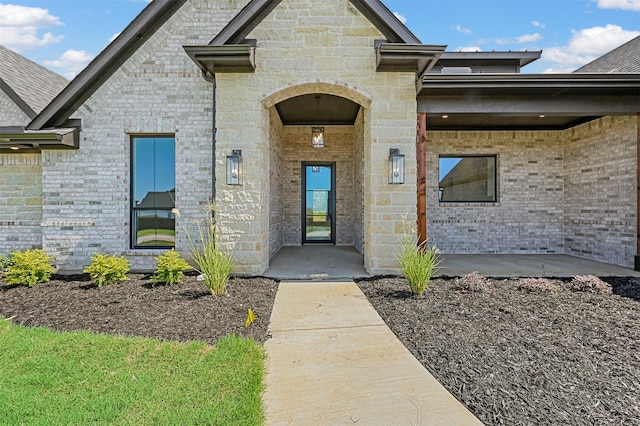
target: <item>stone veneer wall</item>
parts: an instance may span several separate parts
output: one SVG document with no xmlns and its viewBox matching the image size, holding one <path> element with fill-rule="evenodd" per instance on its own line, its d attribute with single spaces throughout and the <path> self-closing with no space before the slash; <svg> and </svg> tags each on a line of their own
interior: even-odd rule
<svg viewBox="0 0 640 426">
<path fill-rule="evenodd" d="M 429 244 L 435 245 L 445 253 L 564 253 L 563 216 L 563 184 L 562 132 L 549 131 L 545 132 L 522 131 L 434 131 L 427 134 L 427 212 Z M 498 203 L 440 203 L 438 199 L 439 175 L 439 155 L 460 155 L 478 154 L 497 155 Z"/>
<path fill-rule="evenodd" d="M 564 158 L 565 194 L 565 216 L 564 221 L 566 253 L 633 268 L 636 251 L 637 225 L 637 154 L 638 120 L 636 116 L 626 117 L 604 117 L 565 131 Z"/>
<path fill-rule="evenodd" d="M 437 246 L 445 253 L 557 253 L 574 255 L 633 268 L 636 248 L 637 218 L 636 164 L 637 160 L 637 117 L 606 117 L 563 131 L 480 132 L 462 131 L 456 132 L 428 131 L 427 164 L 428 172 L 427 214 L 429 243 Z M 498 203 L 439 203 L 438 198 L 438 155 L 498 154 Z"/>
<path fill-rule="evenodd" d="M 132 269 L 153 270 L 159 250 L 130 250 L 130 135 L 147 134 L 166 134 L 176 136 L 176 205 L 182 214 L 177 226 L 177 248 L 185 254 L 187 249 L 183 226 L 193 227 L 193 223 L 205 216 L 204 203 L 211 199 L 212 183 L 212 84 L 205 81 L 200 72 L 181 47 L 187 44 L 206 44 L 249 0 L 190 0 L 100 87 L 72 116 L 83 119 L 80 149 L 76 151 L 47 151 L 43 152 L 43 226 L 43 245 L 65 272 L 79 271 L 88 263 L 92 252 L 125 254 L 131 261 Z M 224 169 L 227 152 L 222 152 L 217 159 L 216 168 Z M 234 240 L 236 236 L 224 234 L 224 241 Z M 223 172 L 218 179 L 225 179 Z"/>
<path fill-rule="evenodd" d="M 270 183 L 269 192 L 270 196 L 269 225 L 269 256 L 272 257 L 285 245 L 285 238 L 284 234 L 286 229 L 284 207 L 285 194 L 284 183 L 283 138 L 284 128 L 279 116 L 275 108 L 271 108 L 269 112 L 270 114 L 270 134 L 269 138 L 270 148 L 270 174 L 269 172 Z"/>
<path fill-rule="evenodd" d="M 0 188 L 2 188 L 2 195 L 0 199 L 0 254 L 5 254 L 14 249 L 20 250 L 42 247 L 42 233 L 41 229 L 42 213 L 42 185 L 41 154 L 0 154 Z"/>
<path fill-rule="evenodd" d="M 364 194 L 365 190 L 364 175 L 364 132 L 365 126 L 363 109 L 361 108 L 354 124 L 353 164 L 353 179 L 353 243 L 356 249 L 361 253 L 364 251 Z"/>
<path fill-rule="evenodd" d="M 321 2 L 306 0 L 291 0 L 279 4 L 247 37 L 257 40 L 255 74 L 218 74 L 218 89 L 225 102 L 218 105 L 219 152 L 242 146 L 246 175 L 245 185 L 234 188 L 221 186 L 221 214 L 231 228 L 243 229 L 243 222 L 237 217 L 238 205 L 250 212 L 251 233 L 238 234 L 242 242 L 255 242 L 255 249 L 236 251 L 237 271 L 252 274 L 262 274 L 269 266 L 269 166 L 271 151 L 268 141 L 270 116 L 269 109 L 281 101 L 294 96 L 313 93 L 326 93 L 345 97 L 365 107 L 362 129 L 363 160 L 362 179 L 364 191 L 363 217 L 365 266 L 372 274 L 399 273 L 399 267 L 391 248 L 396 246 L 404 214 L 415 209 L 415 182 L 393 187 L 387 181 L 389 147 L 399 147 L 407 156 L 407 176 L 415 172 L 415 113 L 416 109 L 415 72 L 377 73 L 374 42 L 385 37 L 347 0 L 329 0 Z M 409 213 L 409 220 L 415 220 L 415 213 Z"/>
<path fill-rule="evenodd" d="M 354 162 L 353 158 L 354 144 L 353 126 L 325 126 L 325 149 L 316 149 L 311 146 L 311 135 L 310 126 L 284 126 L 284 191 L 283 195 L 284 211 L 284 240 L 286 246 L 299 246 L 302 242 L 302 220 L 301 216 L 302 206 L 302 162 L 336 162 L 336 246 L 353 246 L 354 212 L 353 205 L 354 183 Z"/>
</svg>

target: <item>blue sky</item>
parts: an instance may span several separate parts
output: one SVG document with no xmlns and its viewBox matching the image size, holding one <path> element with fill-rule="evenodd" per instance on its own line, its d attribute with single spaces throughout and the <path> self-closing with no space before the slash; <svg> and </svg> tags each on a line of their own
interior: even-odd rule
<svg viewBox="0 0 640 426">
<path fill-rule="evenodd" d="M 382 0 L 425 44 L 447 44 L 449 50 L 493 51 L 522 50 L 543 50 L 542 59 L 524 68 L 522 72 L 569 72 L 640 34 L 640 0 Z M 148 0 L 0 0 L 0 43 L 69 78 L 73 77 L 94 57 L 148 4 Z"/>
</svg>

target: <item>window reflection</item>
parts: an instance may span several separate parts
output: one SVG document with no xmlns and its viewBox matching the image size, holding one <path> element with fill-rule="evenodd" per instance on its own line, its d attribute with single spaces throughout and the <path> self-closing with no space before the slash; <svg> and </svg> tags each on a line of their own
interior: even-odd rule
<svg viewBox="0 0 640 426">
<path fill-rule="evenodd" d="M 439 158 L 439 173 L 440 177 L 439 188 L 439 197 L 441 202 L 497 202 L 496 179 L 496 156 L 488 156 L 443 157 Z"/>
</svg>

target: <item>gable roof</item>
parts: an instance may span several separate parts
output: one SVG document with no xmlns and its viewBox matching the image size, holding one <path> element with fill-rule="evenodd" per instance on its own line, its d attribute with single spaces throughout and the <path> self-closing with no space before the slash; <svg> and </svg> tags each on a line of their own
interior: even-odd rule
<svg viewBox="0 0 640 426">
<path fill-rule="evenodd" d="M 187 0 L 154 0 L 136 17 L 114 41 L 104 50 L 49 104 L 42 111 L 26 128 L 33 130 L 38 130 L 50 127 L 62 126 L 74 111 L 82 105 L 118 68 L 124 62 L 145 42 L 184 4 Z"/>
<path fill-rule="evenodd" d="M 0 44 L 0 90 L 7 94 L 10 99 L 32 120 L 68 83 L 65 78 L 51 71 L 7 48 Z"/>
<path fill-rule="evenodd" d="M 233 20 L 208 44 L 212 46 L 218 46 L 228 44 L 240 44 L 252 30 L 276 7 L 280 4 L 282 0 L 252 0 Z M 393 14 L 380 0 L 349 0 L 391 43 L 421 44 L 420 40 L 403 24 Z"/>
<path fill-rule="evenodd" d="M 640 35 L 597 59 L 589 63 L 574 71 L 576 73 L 640 73 Z"/>
</svg>

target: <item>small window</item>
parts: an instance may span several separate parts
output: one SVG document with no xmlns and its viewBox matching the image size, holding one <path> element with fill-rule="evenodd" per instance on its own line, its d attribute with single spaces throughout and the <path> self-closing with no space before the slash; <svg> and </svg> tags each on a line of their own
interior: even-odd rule
<svg viewBox="0 0 640 426">
<path fill-rule="evenodd" d="M 156 137 L 132 137 L 131 191 L 132 243 L 132 248 L 169 248 L 175 246 L 175 217 L 171 210 L 175 208 L 175 137 L 160 136 Z"/>
<path fill-rule="evenodd" d="M 496 156 L 440 156 L 439 161 L 439 196 L 440 202 L 497 202 Z"/>
</svg>

